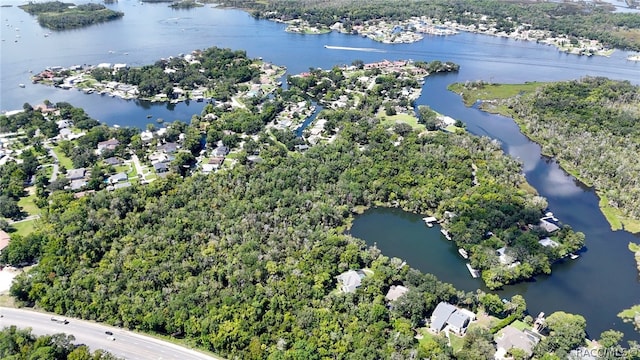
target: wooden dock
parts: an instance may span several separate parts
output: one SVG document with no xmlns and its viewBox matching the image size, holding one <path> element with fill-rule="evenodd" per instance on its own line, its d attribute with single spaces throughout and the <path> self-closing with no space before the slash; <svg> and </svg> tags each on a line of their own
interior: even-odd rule
<svg viewBox="0 0 640 360">
<path fill-rule="evenodd" d="M 471 267 L 470 263 L 467 263 L 466 266 L 470 273 L 473 278 L 477 278 L 480 277 L 480 271 Z"/>
</svg>

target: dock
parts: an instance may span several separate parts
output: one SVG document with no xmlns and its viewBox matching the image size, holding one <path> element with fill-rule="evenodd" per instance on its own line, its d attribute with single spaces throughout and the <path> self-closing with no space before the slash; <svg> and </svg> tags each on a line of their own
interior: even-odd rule
<svg viewBox="0 0 640 360">
<path fill-rule="evenodd" d="M 424 217 L 422 219 L 428 227 L 433 227 L 433 223 L 435 223 L 437 222 L 437 218 L 433 217 Z"/>
<path fill-rule="evenodd" d="M 470 273 L 473 278 L 478 278 L 480 275 L 480 271 L 471 267 L 470 263 L 467 263 L 466 266 Z"/>
</svg>

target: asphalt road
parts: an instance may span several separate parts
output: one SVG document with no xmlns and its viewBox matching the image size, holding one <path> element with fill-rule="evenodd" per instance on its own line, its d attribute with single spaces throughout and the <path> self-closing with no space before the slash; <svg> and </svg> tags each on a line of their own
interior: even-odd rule
<svg viewBox="0 0 640 360">
<path fill-rule="evenodd" d="M 0 329 L 14 324 L 20 328 L 31 328 L 33 334 L 40 335 L 63 333 L 73 335 L 76 339 L 73 343 L 86 345 L 92 350 L 103 349 L 119 357 L 133 360 L 137 359 L 144 360 L 157 359 L 200 360 L 221 360 L 217 358 L 175 344 L 110 326 L 100 324 L 82 320 L 28 310 L 0 307 Z M 106 330 L 112 332 L 112 336 L 105 334 Z M 52 321 L 53 317 L 60 321 Z M 64 324 L 65 318 L 69 323 Z"/>
</svg>

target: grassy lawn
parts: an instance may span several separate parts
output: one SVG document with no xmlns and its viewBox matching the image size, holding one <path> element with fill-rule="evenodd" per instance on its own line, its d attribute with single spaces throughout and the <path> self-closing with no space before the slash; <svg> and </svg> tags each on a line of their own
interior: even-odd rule
<svg viewBox="0 0 640 360">
<path fill-rule="evenodd" d="M 25 236 L 31 233 L 35 230 L 35 223 L 36 219 L 32 220 L 15 223 L 11 225 L 16 231 L 15 233 L 22 236 Z"/>
<path fill-rule="evenodd" d="M 449 90 L 462 95 L 465 105 L 470 106 L 479 100 L 487 100 L 504 99 L 512 97 L 522 93 L 531 92 L 545 83 L 537 82 L 528 82 L 524 84 L 487 84 L 479 88 L 470 90 L 465 88 L 463 84 L 459 83 L 451 84 L 448 88 Z"/>
<path fill-rule="evenodd" d="M 452 133 L 456 133 L 459 131 L 465 132 L 466 131 L 465 128 L 459 127 L 454 125 L 450 125 L 446 127 L 445 130 L 450 132 Z"/>
<path fill-rule="evenodd" d="M 406 123 L 416 130 L 421 131 L 426 129 L 424 125 L 418 123 L 418 119 L 415 116 L 407 114 L 398 114 L 391 116 L 385 115 L 384 111 L 378 111 L 377 117 L 381 119 L 384 126 L 392 126 L 398 122 Z"/>
<path fill-rule="evenodd" d="M 462 349 L 464 344 L 464 340 L 463 338 L 458 336 L 451 333 L 450 334 L 450 340 L 452 349 L 454 354 L 458 352 Z"/>
<path fill-rule="evenodd" d="M 521 331 L 525 330 L 526 329 L 530 329 L 531 327 L 522 321 L 520 320 L 516 320 L 510 325 Z"/>
<path fill-rule="evenodd" d="M 52 148 L 54 152 L 57 156 L 59 161 L 60 166 L 64 166 L 67 169 L 74 169 L 73 164 L 71 159 L 64 155 L 64 154 L 60 148 L 60 146 L 56 146 Z"/>
<path fill-rule="evenodd" d="M 36 195 L 35 194 L 24 197 L 19 199 L 18 204 L 22 209 L 22 210 L 26 212 L 30 215 L 36 215 L 40 213 L 40 209 L 35 205 L 34 201 L 36 197 Z"/>
</svg>

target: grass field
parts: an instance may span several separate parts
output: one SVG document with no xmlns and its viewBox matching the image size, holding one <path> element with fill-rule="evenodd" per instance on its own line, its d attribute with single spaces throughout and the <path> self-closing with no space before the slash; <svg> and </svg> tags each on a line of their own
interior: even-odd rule
<svg viewBox="0 0 640 360">
<path fill-rule="evenodd" d="M 599 202 L 599 206 L 603 214 L 609 223 L 612 230 L 625 230 L 632 233 L 640 233 L 640 221 L 626 217 L 617 209 L 609 205 L 607 197 L 603 194 L 598 194 L 600 198 Z"/>
<path fill-rule="evenodd" d="M 54 152 L 57 156 L 59 161 L 60 166 L 64 166 L 67 169 L 74 169 L 73 164 L 71 159 L 64 155 L 64 154 L 60 148 L 60 146 L 56 146 L 52 148 Z"/>
<path fill-rule="evenodd" d="M 384 115 L 384 110 L 377 113 L 377 117 L 381 119 L 384 126 L 392 126 L 398 122 L 402 122 L 408 124 L 416 130 L 421 131 L 425 130 L 427 128 L 423 124 L 419 124 L 418 120 L 415 116 L 407 114 L 399 114 L 391 116 Z"/>
<path fill-rule="evenodd" d="M 15 233 L 22 236 L 25 236 L 33 232 L 35 228 L 35 221 L 38 221 L 34 219 L 34 220 L 25 221 L 21 222 L 15 223 L 11 225 L 16 231 Z"/>
<path fill-rule="evenodd" d="M 40 213 L 40 209 L 35 205 L 34 201 L 37 195 L 33 194 L 26 197 L 21 198 L 18 202 L 18 204 L 22 209 L 24 211 L 30 215 L 36 215 Z"/>
<path fill-rule="evenodd" d="M 523 84 L 486 84 L 480 88 L 472 89 L 466 89 L 463 84 L 459 83 L 451 84 L 448 88 L 449 90 L 462 95 L 465 105 L 470 106 L 479 100 L 494 100 L 510 98 L 519 94 L 533 91 L 545 83 L 537 82 L 528 82 Z"/>
</svg>

